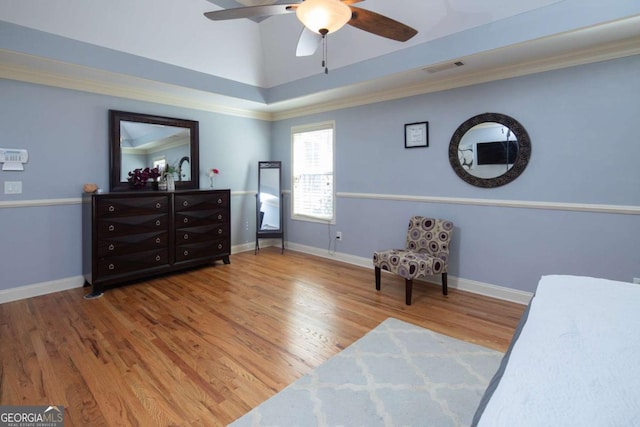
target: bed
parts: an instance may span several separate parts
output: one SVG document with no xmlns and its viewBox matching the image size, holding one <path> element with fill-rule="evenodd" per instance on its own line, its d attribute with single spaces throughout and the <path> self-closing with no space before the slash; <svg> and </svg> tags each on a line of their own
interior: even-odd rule
<svg viewBox="0 0 640 427">
<path fill-rule="evenodd" d="M 516 426 L 640 426 L 640 285 L 595 278 L 556 275 L 542 277 L 533 298 L 521 320 L 509 349 L 483 397 L 472 424 L 479 427 Z"/>
</svg>

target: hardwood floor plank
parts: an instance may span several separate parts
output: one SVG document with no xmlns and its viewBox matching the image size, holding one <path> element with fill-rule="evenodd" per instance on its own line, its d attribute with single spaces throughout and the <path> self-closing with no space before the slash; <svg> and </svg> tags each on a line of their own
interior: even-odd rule
<svg viewBox="0 0 640 427">
<path fill-rule="evenodd" d="M 76 289 L 0 305 L 0 405 L 35 405 L 64 404 L 66 426 L 121 425 L 226 425 L 354 342 L 389 316 L 504 352 L 525 306 L 450 289 L 449 296 L 442 296 L 440 287 L 421 282 L 414 286 L 413 306 L 404 305 L 404 281 L 399 277 L 383 274 L 381 291 L 375 291 L 373 270 L 290 251 L 263 248 L 257 256 L 250 252 L 232 255 L 230 265 L 217 264 L 107 290 L 101 299 L 83 300 L 86 289 Z"/>
</svg>

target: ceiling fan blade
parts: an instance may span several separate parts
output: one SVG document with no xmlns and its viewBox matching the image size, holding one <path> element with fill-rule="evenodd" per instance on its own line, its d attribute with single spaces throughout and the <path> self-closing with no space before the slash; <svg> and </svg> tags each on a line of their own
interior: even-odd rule
<svg viewBox="0 0 640 427">
<path fill-rule="evenodd" d="M 298 40 L 298 44 L 296 50 L 296 56 L 300 57 L 305 56 L 310 56 L 314 54 L 317 50 L 321 43 L 322 39 L 321 35 L 312 31 L 305 27 L 303 29 Z"/>
<path fill-rule="evenodd" d="M 295 11 L 294 6 L 298 6 L 297 2 L 296 4 L 281 4 L 271 5 L 255 6 L 225 9 L 203 13 L 206 17 L 212 20 L 229 20 L 243 18 L 249 18 L 274 15 L 290 13 Z"/>
<path fill-rule="evenodd" d="M 340 0 L 344 3 L 348 5 L 361 2 L 365 0 Z"/>
<path fill-rule="evenodd" d="M 352 19 L 347 23 L 350 25 L 365 31 L 387 38 L 403 42 L 408 40 L 417 34 L 417 30 L 383 15 L 368 10 L 350 6 L 353 13 Z"/>
</svg>

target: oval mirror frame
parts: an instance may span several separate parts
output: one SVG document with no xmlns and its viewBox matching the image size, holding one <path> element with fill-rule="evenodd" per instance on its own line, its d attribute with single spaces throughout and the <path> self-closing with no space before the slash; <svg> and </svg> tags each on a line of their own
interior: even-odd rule
<svg viewBox="0 0 640 427">
<path fill-rule="evenodd" d="M 159 116 L 114 110 L 109 110 L 109 139 L 110 191 L 114 192 L 121 191 L 131 191 L 127 181 L 122 181 L 122 152 L 120 144 L 121 138 L 121 122 L 133 122 L 182 128 L 189 129 L 189 157 L 188 161 L 190 177 L 190 181 L 175 181 L 176 190 L 189 189 L 199 189 L 199 122 L 191 120 Z M 150 191 L 150 187 L 145 189 Z"/>
<path fill-rule="evenodd" d="M 451 139 L 449 147 L 449 160 L 452 167 L 456 174 L 466 182 L 477 187 L 492 188 L 501 186 L 510 183 L 520 176 L 526 167 L 529 161 L 531 153 L 531 144 L 529 136 L 526 130 L 518 121 L 511 117 L 500 113 L 483 113 L 470 118 L 461 124 L 454 133 Z M 518 153 L 514 162 L 509 170 L 502 175 L 492 178 L 482 178 L 475 176 L 465 169 L 460 162 L 458 150 L 460 142 L 466 133 L 475 126 L 488 122 L 495 122 L 507 127 L 511 130 L 517 139 L 518 149 Z"/>
</svg>

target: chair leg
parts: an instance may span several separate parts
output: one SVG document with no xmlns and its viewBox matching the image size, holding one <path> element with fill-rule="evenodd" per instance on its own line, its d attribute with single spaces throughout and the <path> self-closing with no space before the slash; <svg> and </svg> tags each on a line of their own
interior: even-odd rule
<svg viewBox="0 0 640 427">
<path fill-rule="evenodd" d="M 381 288 L 381 270 L 380 268 L 376 266 L 375 269 L 375 278 L 376 290 L 380 290 Z"/>
<path fill-rule="evenodd" d="M 442 273 L 442 289 L 443 295 L 447 295 L 448 293 L 448 292 L 447 273 Z"/>
<path fill-rule="evenodd" d="M 412 289 L 413 281 L 410 279 L 405 279 L 406 294 L 406 298 L 405 299 L 406 305 L 411 305 L 412 297 Z"/>
</svg>

